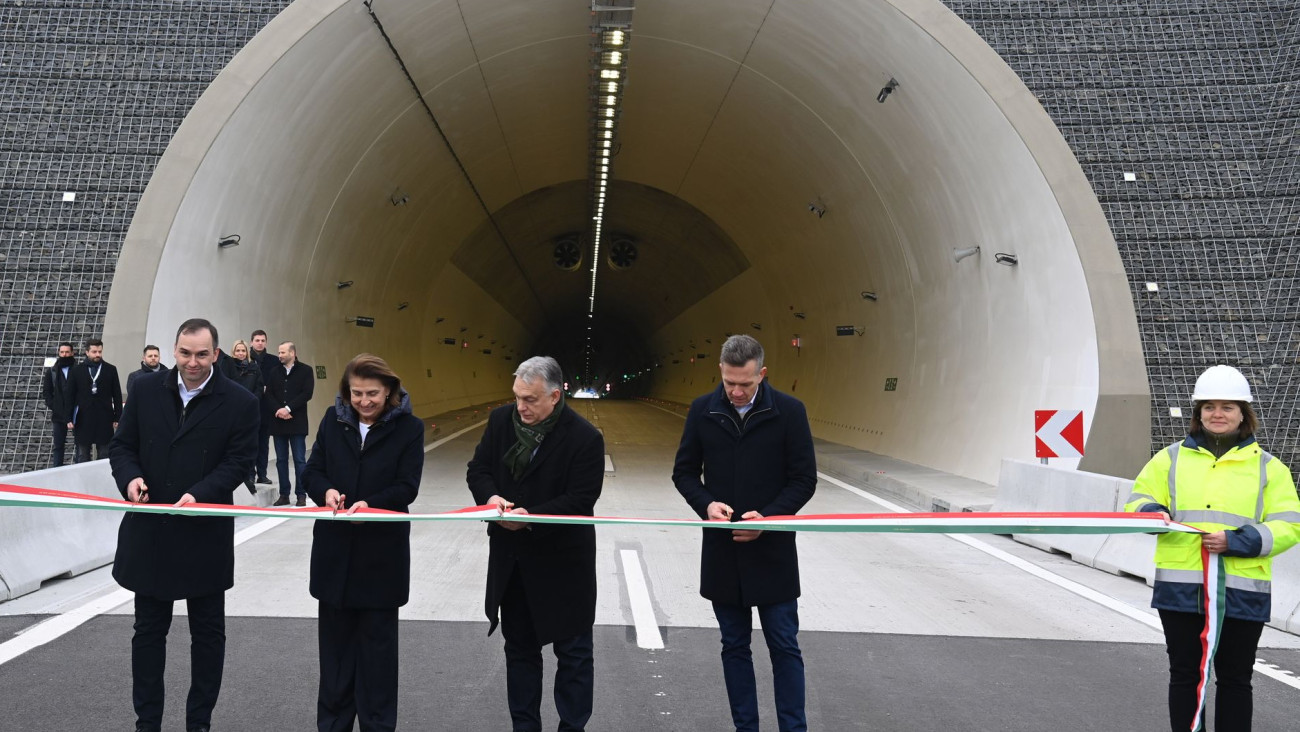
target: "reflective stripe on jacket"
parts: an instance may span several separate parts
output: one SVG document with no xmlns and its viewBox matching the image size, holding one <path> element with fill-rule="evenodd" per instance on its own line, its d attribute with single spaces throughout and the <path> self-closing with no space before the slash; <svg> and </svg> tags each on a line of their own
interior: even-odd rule
<svg viewBox="0 0 1300 732">
<path fill-rule="evenodd" d="M 1217 458 L 1192 435 L 1154 455 L 1139 475 L 1124 510 L 1131 512 L 1166 511 L 1175 520 L 1213 533 L 1225 529 L 1229 547 L 1224 554 L 1227 577 L 1226 616 L 1245 620 L 1267 622 L 1271 613 L 1271 558 L 1300 541 L 1300 503 L 1290 470 L 1282 462 L 1260 448 L 1252 436 Z M 1158 535 L 1155 557 L 1156 569 L 1152 608 L 1202 613 L 1202 567 L 1199 535 L 1170 533 Z"/>
</svg>

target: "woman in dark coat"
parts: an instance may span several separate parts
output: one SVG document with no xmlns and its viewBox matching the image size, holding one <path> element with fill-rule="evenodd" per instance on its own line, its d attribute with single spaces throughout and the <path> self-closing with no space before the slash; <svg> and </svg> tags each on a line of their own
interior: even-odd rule
<svg viewBox="0 0 1300 732">
<path fill-rule="evenodd" d="M 358 718 L 362 732 L 396 729 L 398 689 L 398 608 L 408 602 L 410 579 L 410 523 L 323 521 L 316 522 L 311 557 L 310 592 L 319 602 L 320 675 L 317 724 L 320 732 L 349 732 Z M 317 504 L 350 514 L 363 507 L 406 512 L 418 493 L 424 461 L 422 421 L 413 415 L 399 378 L 381 358 L 363 353 L 347 364 L 335 406 L 324 415 L 302 480 L 308 493 Z"/>
<path fill-rule="evenodd" d="M 260 364 L 250 359 L 250 352 L 247 344 L 243 339 L 236 340 L 231 350 L 231 379 L 256 396 L 260 401 L 264 390 L 264 383 Z M 255 465 L 243 483 L 250 493 L 256 495 L 257 491 L 254 480 L 257 474 Z M 260 426 L 260 414 L 257 426 Z"/>
</svg>

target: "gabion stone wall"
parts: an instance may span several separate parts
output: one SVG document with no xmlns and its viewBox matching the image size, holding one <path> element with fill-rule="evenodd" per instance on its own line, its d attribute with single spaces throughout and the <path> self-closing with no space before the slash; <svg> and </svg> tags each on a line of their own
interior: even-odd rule
<svg viewBox="0 0 1300 732">
<path fill-rule="evenodd" d="M 1251 381 L 1265 428 L 1259 437 L 1266 448 L 1292 466 L 1300 455 L 1300 380 L 1297 321 L 1300 310 L 1300 246 L 1297 217 L 1300 139 L 1296 135 L 1300 17 L 1297 2 L 1190 0 L 1088 2 L 1049 0 L 945 0 L 946 4 L 997 50 L 1043 104 L 1076 154 L 1107 215 L 1128 274 L 1139 323 L 1153 398 L 1152 451 L 1185 435 L 1192 387 L 1201 370 L 1220 362 L 1239 367 Z M 1183 417 L 1171 416 L 1171 408 L 1182 408 Z"/>
<path fill-rule="evenodd" d="M 117 256 L 138 201 L 160 156 L 194 102 L 242 46 L 288 4 L 287 0 L 177 0 L 170 2 L 43 0 L 3 0 L 0 4 L 0 224 L 0 475 L 48 466 L 51 444 L 48 412 L 39 398 L 44 359 L 56 354 L 58 341 L 75 342 L 79 357 L 86 338 L 99 337 Z M 139 367 L 139 352 L 104 354 L 122 376 Z"/>
<path fill-rule="evenodd" d="M 1202 368 L 1221 362 L 1242 367 L 1255 385 L 1268 448 L 1291 465 L 1300 457 L 1300 371 L 1296 321 L 1300 306 L 1300 136 L 1300 12 L 1297 1 L 1151 0 L 944 0 L 1015 68 L 1060 127 L 1101 199 L 1129 274 L 1153 390 L 1153 450 L 1181 436 L 1186 420 L 1170 416 L 1170 407 L 1187 409 L 1191 385 Z M 99 335 L 116 258 L 135 207 L 161 153 L 193 103 L 222 68 L 290 0 L 86 0 L 0 0 L 0 255 L 0 473 L 35 469 L 49 463 L 49 420 L 38 395 L 43 362 L 61 339 L 77 342 Z M 107 353 L 124 376 L 136 367 L 137 353 Z"/>
</svg>

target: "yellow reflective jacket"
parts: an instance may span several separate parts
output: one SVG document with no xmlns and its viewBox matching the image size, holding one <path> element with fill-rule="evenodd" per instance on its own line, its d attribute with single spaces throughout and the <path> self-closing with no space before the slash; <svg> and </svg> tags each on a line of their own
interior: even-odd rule
<svg viewBox="0 0 1300 732">
<path fill-rule="evenodd" d="M 1239 619 L 1268 622 L 1271 611 L 1271 558 L 1300 541 L 1300 501 L 1289 468 L 1261 448 L 1251 436 L 1217 459 L 1194 435 L 1153 455 L 1137 478 L 1125 509 L 1130 512 L 1166 511 L 1175 520 L 1213 533 L 1225 529 L 1229 547 L 1224 553 L 1227 584 L 1225 615 Z M 1158 535 L 1155 558 L 1156 572 L 1152 608 L 1186 612 L 1203 613 L 1201 543 L 1199 535 L 1170 533 Z"/>
</svg>

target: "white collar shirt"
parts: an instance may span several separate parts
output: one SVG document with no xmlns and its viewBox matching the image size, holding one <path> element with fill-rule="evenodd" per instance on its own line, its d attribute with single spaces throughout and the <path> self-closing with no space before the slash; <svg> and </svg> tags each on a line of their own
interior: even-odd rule
<svg viewBox="0 0 1300 732">
<path fill-rule="evenodd" d="M 753 408 L 758 393 L 758 389 L 755 389 L 755 392 L 747 404 L 740 406 L 734 408 L 741 417 L 745 417 L 748 412 Z"/>
<path fill-rule="evenodd" d="M 180 396 L 184 407 L 187 407 L 190 401 L 201 392 L 211 379 L 215 369 L 213 366 L 210 370 L 208 375 L 200 385 L 196 389 L 190 390 L 186 387 L 185 383 L 179 371 L 177 377 Z"/>
</svg>

